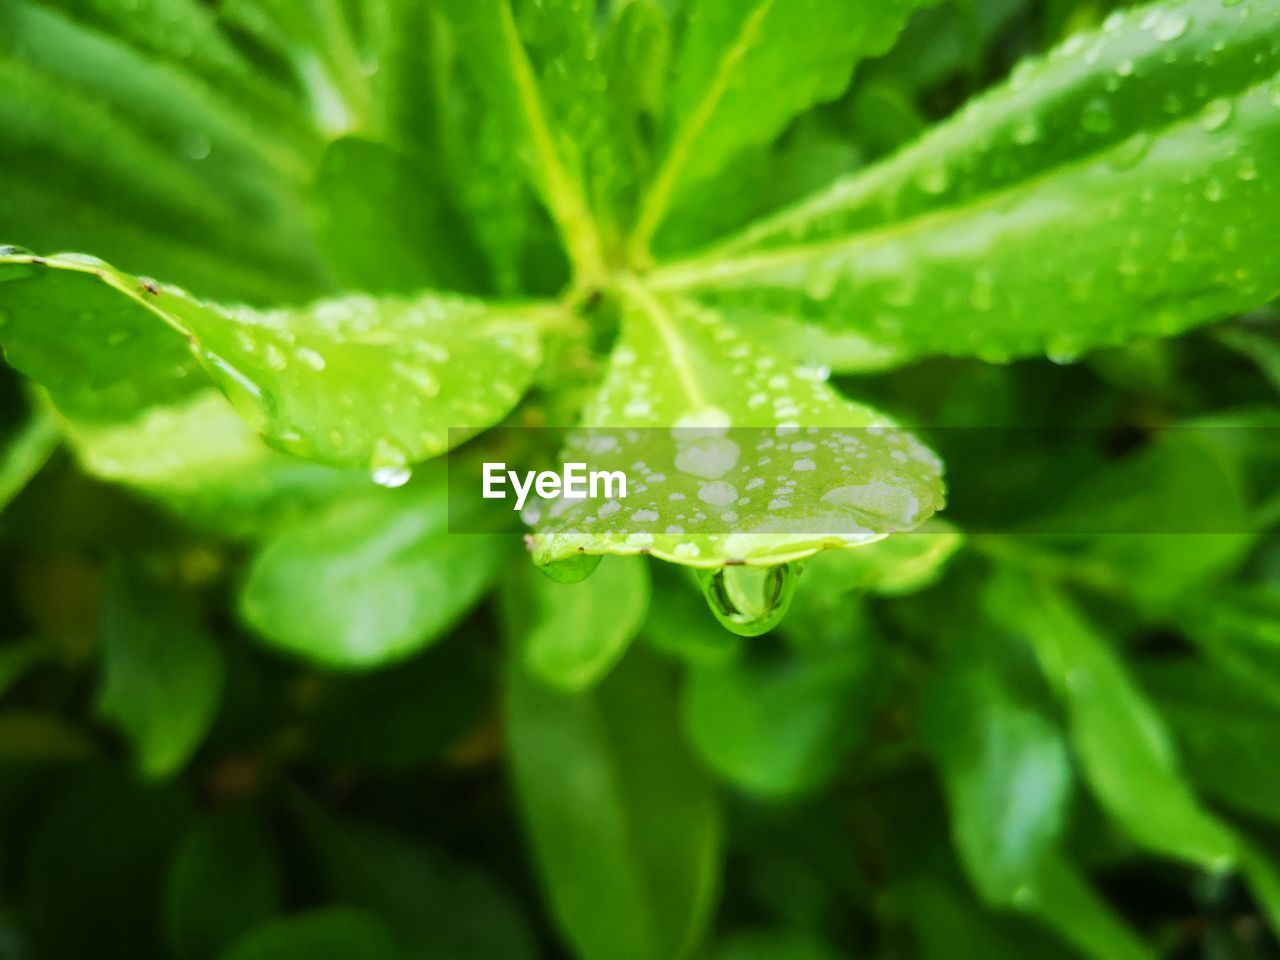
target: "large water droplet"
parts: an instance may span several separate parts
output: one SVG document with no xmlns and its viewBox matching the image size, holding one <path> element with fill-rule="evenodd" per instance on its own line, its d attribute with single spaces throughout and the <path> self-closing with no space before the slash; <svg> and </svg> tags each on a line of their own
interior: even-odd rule
<svg viewBox="0 0 1280 960">
<path fill-rule="evenodd" d="M 1159 19 L 1153 27 L 1153 33 L 1157 39 L 1163 42 L 1168 42 L 1176 39 L 1185 34 L 1190 24 L 1189 18 L 1184 14 L 1173 11 L 1166 11 Z"/>
<path fill-rule="evenodd" d="M 795 564 L 784 564 L 779 566 L 761 567 L 737 565 L 699 571 L 698 578 L 713 614 L 730 631 L 743 636 L 756 636 L 772 630 L 785 616 L 793 596 L 799 571 Z"/>
<path fill-rule="evenodd" d="M 384 467 L 373 470 L 371 475 L 374 482 L 378 485 L 390 489 L 398 488 L 407 484 L 412 477 L 412 469 L 406 466 L 400 467 Z"/>
<path fill-rule="evenodd" d="M 601 555 L 584 553 L 549 563 L 541 567 L 542 572 L 551 579 L 557 582 L 569 584 L 581 582 L 591 575 L 599 565 L 602 559 Z"/>
<path fill-rule="evenodd" d="M 1210 132 L 1218 130 L 1225 126 L 1232 116 L 1233 110 L 1232 103 L 1225 98 L 1216 98 L 1205 105 L 1200 114 L 1199 119 L 1200 126 L 1205 130 Z"/>
<path fill-rule="evenodd" d="M 1118 170 L 1130 169 L 1138 164 L 1149 150 L 1152 141 L 1150 135 L 1144 132 L 1139 132 L 1123 142 L 1112 151 L 1109 158 L 1112 167 Z"/>
</svg>

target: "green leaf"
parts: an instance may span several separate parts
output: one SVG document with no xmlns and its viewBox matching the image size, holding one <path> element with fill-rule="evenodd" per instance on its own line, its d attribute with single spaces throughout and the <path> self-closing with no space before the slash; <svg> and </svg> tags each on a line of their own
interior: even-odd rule
<svg viewBox="0 0 1280 960">
<path fill-rule="evenodd" d="M 647 567 L 642 560 L 611 558 L 602 563 L 587 579 L 573 584 L 557 583 L 530 566 L 525 569 L 531 605 L 531 623 L 521 646 L 525 665 L 544 682 L 569 692 L 582 691 L 596 684 L 621 658 L 644 622 L 649 605 L 650 587 Z"/>
<path fill-rule="evenodd" d="M 947 564 L 963 543 L 963 536 L 953 525 L 934 517 L 908 535 L 892 536 L 861 549 L 846 551 L 828 551 L 817 555 L 805 565 L 804 578 L 806 592 L 816 593 L 835 600 L 842 595 L 863 591 L 889 596 L 909 595 L 932 585 L 942 574 Z"/>
<path fill-rule="evenodd" d="M 737 933 L 718 944 L 710 955 L 713 960 L 836 960 L 840 955 L 821 940 L 807 933 L 782 929 L 778 930 L 763 930 Z"/>
<path fill-rule="evenodd" d="M 300 657 L 339 668 L 372 667 L 407 656 L 442 636 L 484 593 L 500 568 L 504 543 L 497 535 L 449 535 L 447 493 L 438 476 L 419 486 L 341 501 L 321 515 L 287 528 L 265 545 L 252 562 L 239 598 L 242 616 L 270 645 Z"/>
<path fill-rule="evenodd" d="M 1153 960 L 1154 953 L 1096 892 L 1076 866 L 1060 856 L 1048 857 L 1038 881 L 1041 896 L 1034 909 L 1039 919 L 1087 956 L 1114 958 L 1118 960 Z"/>
<path fill-rule="evenodd" d="M 749 651 L 729 663 L 694 666 L 687 677 L 682 706 L 684 723 L 689 739 L 708 766 L 742 791 L 768 798 L 785 798 L 813 792 L 833 776 L 848 750 L 866 734 L 875 708 L 874 681 L 882 661 L 864 613 L 846 606 L 841 615 L 854 623 L 847 648 L 806 652 L 782 651 L 770 656 Z"/>
<path fill-rule="evenodd" d="M 693 571 L 659 563 L 653 567 L 654 593 L 661 601 L 650 604 L 647 618 L 642 630 L 642 636 L 654 649 L 692 665 L 725 664 L 739 653 L 742 645 L 741 637 L 721 627 L 719 623 L 706 615 L 707 606 Z"/>
<path fill-rule="evenodd" d="M 221 960 L 399 960 L 402 956 L 390 934 L 380 921 L 365 912 L 346 908 L 329 907 L 272 920 L 260 926 L 240 939 L 221 955 Z"/>
<path fill-rule="evenodd" d="M 370 824 L 336 821 L 311 805 L 302 805 L 301 809 L 308 839 L 316 851 L 327 887 L 336 899 L 379 916 L 403 948 L 395 954 L 409 960 L 526 960 L 536 955 L 532 935 L 516 903 L 487 873 L 468 863 L 426 847 L 412 839 Z"/>
<path fill-rule="evenodd" d="M 1178 610 L 1178 625 L 1211 661 L 1241 685 L 1250 687 L 1280 708 L 1280 596 L 1273 588 L 1226 588 L 1185 600 Z"/>
<path fill-rule="evenodd" d="M 6 440 L 0 455 L 0 510 L 4 509 L 27 485 L 36 476 L 56 450 L 60 440 L 57 424 L 46 412 L 37 409 L 29 419 Z"/>
<path fill-rule="evenodd" d="M 933 454 L 881 414 L 843 398 L 832 388 L 760 349 L 716 314 L 683 301 L 660 300 L 632 287 L 632 302 L 603 383 L 582 416 L 582 428 L 567 439 L 568 459 L 586 461 L 592 469 L 628 471 L 631 480 L 625 508 L 617 501 L 560 501 L 536 527 L 532 552 L 537 563 L 547 564 L 585 554 L 651 554 L 666 560 L 709 569 L 737 561 L 766 566 L 803 558 L 827 548 L 870 543 L 887 533 L 914 528 L 942 505 L 941 466 Z M 760 443 L 768 430 L 776 436 L 776 448 L 745 458 L 740 445 Z M 805 430 L 824 433 L 819 444 L 801 434 Z M 636 462 L 646 466 L 643 478 L 631 468 Z M 775 455 L 781 466 L 764 469 Z"/>
<path fill-rule="evenodd" d="M 1246 689 L 1238 676 L 1194 660 L 1149 665 L 1141 676 L 1176 738 L 1187 770 L 1199 788 L 1216 801 L 1263 822 L 1280 823 L 1280 768 L 1270 761 L 1276 737 L 1280 735 L 1280 710 L 1255 688 Z"/>
<path fill-rule="evenodd" d="M 258 301 L 314 295 L 323 288 L 323 277 L 307 234 L 298 184 L 310 174 L 317 144 L 301 104 L 264 79 L 190 3 L 149 14 L 127 13 L 119 5 L 105 17 L 95 17 L 80 3 L 62 13 L 42 4 L 14 0 L 0 14 L 0 80 L 7 95 L 0 102 L 0 118 L 8 135 L 0 157 L 0 172 L 9 187 L 0 203 L 7 241 L 44 249 L 90 248 L 131 269 L 151 269 L 223 297 L 245 297 Z M 151 55 L 107 33 L 136 34 L 149 19 L 165 23 L 167 35 L 158 42 L 186 47 L 185 54 Z"/>
<path fill-rule="evenodd" d="M 1186 0 L 1117 13 L 1099 33 L 1074 37 L 1048 57 L 1019 68 L 1011 79 L 894 156 L 749 229 L 708 254 L 659 271 L 653 281 L 659 288 L 707 297 L 715 302 L 807 316 L 835 329 L 857 332 L 885 348 L 879 366 L 934 352 L 996 359 L 1038 353 L 1067 358 L 1093 347 L 1170 334 L 1264 302 L 1280 288 L 1280 252 L 1268 239 L 1280 209 L 1280 189 L 1259 172 L 1280 163 L 1280 29 L 1267 1 Z"/>
<path fill-rule="evenodd" d="M 925 693 L 922 704 L 922 724 L 927 741 L 938 764 L 949 802 L 953 836 L 961 859 L 982 898 L 991 906 L 1028 906 L 1044 897 L 1038 881 L 1062 831 L 1071 785 L 1070 765 L 1063 735 L 1042 713 L 1017 699 L 982 648 L 983 639 L 958 643 Z"/>
<path fill-rule="evenodd" d="M 486 100 L 489 111 L 501 121 L 509 146 L 523 157 L 527 174 L 550 212 L 578 272 L 594 281 L 604 268 L 604 245 L 591 206 L 585 177 L 587 169 L 603 170 L 602 157 L 604 76 L 599 63 L 594 24 L 595 4 L 579 0 L 553 0 L 541 4 L 525 0 L 443 0 L 442 9 L 457 31 L 461 54 Z"/>
<path fill-rule="evenodd" d="M 1201 590 L 1235 568 L 1256 538 L 1250 518 L 1240 453 L 1231 449 L 1231 435 L 1245 430 L 1188 424 L 1173 427 L 1133 454 L 1094 470 L 1034 520 L 1020 525 L 1021 529 L 1051 531 L 1056 535 L 1046 541 L 1061 547 L 1074 547 L 1073 558 L 1090 562 L 1111 579 L 1113 588 L 1134 598 L 1144 608 L 1157 612 L 1177 607 L 1190 592 Z"/>
<path fill-rule="evenodd" d="M 698 945 L 713 908 L 720 850 L 720 824 L 715 798 L 704 776 L 688 756 L 677 729 L 670 678 L 635 651 L 591 694 L 564 695 L 544 686 L 517 663 L 508 672 L 506 735 L 518 800 L 549 908 L 561 932 L 582 960 L 669 960 L 690 955 Z"/>
<path fill-rule="evenodd" d="M 818 103 L 835 98 L 846 88 L 857 60 L 885 51 L 918 0 L 750 0 L 691 0 L 687 14 L 687 27 L 675 62 L 668 114 L 663 129 L 664 155 L 642 205 L 632 239 L 633 249 L 643 252 L 670 209 L 688 191 L 718 174 L 743 148 L 770 141 L 798 114 Z"/>
<path fill-rule="evenodd" d="M 246 811 L 234 811 L 206 817 L 189 830 L 177 854 L 167 883 L 165 916 L 168 939 L 176 955 L 187 960 L 211 960 L 236 937 L 269 918 L 278 911 L 281 895 L 280 869 L 270 839 L 259 817 Z"/>
<path fill-rule="evenodd" d="M 995 620 L 1016 636 L 1025 637 L 1038 659 L 1045 677 L 1068 711 L 1071 741 L 1085 779 L 1103 807 L 1135 841 L 1148 849 L 1219 871 L 1235 862 L 1239 848 L 1232 833 L 1199 803 L 1180 768 L 1172 740 L 1157 711 L 1143 695 L 1119 657 L 1062 594 L 1044 582 L 1024 580 L 1007 571 L 991 586 L 988 603 Z"/>
<path fill-rule="evenodd" d="M 369 472 L 339 469 L 296 458 L 269 448 L 217 390 L 211 386 L 169 405 L 150 407 L 131 419 L 105 423 L 63 417 L 62 427 L 83 471 L 92 476 L 129 487 L 166 506 L 191 523 L 225 537 L 258 540 L 272 537 L 279 529 L 345 495 L 368 493 L 371 483 Z"/>
<path fill-rule="evenodd" d="M 270 444 L 291 453 L 337 465 L 392 469 L 433 456 L 504 417 L 518 401 L 539 363 L 539 326 L 550 308 L 490 306 L 461 297 L 428 293 L 413 299 L 353 295 L 298 308 L 264 311 L 205 304 L 180 290 L 125 274 L 90 258 L 68 255 L 50 258 L 0 252 L 0 309 L 6 318 L 0 336 L 11 364 L 46 387 L 63 411 L 96 419 L 131 415 L 139 405 L 176 400 L 197 388 L 201 366 Z"/>
<path fill-rule="evenodd" d="M 121 566 L 109 578 L 102 623 L 103 675 L 99 698 L 99 712 L 120 727 L 133 743 L 139 768 L 148 777 L 165 777 L 181 769 L 195 752 L 211 726 L 219 704 L 224 676 L 223 657 L 189 602 L 172 588 Z"/>
<path fill-rule="evenodd" d="M 432 182 L 413 158 L 382 145 L 354 138 L 343 138 L 327 147 L 313 191 L 319 207 L 317 241 L 332 274 L 344 288 L 374 292 L 411 294 L 430 288 L 477 293 L 484 288 L 484 269 L 463 222 L 439 183 Z"/>
</svg>

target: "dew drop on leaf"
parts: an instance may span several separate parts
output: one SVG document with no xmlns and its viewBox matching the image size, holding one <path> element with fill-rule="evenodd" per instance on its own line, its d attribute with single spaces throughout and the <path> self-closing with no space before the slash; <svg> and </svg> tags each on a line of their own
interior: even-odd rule
<svg viewBox="0 0 1280 960">
<path fill-rule="evenodd" d="M 1168 11 L 1163 14 L 1154 25 L 1153 32 L 1156 38 L 1163 42 L 1169 42 L 1177 39 L 1185 34 L 1190 24 L 1189 18 L 1183 14 L 1173 11 Z"/>
<path fill-rule="evenodd" d="M 943 193 L 948 187 L 950 183 L 950 176 L 945 166 L 939 165 L 933 165 L 922 170 L 917 177 L 917 181 L 922 190 L 929 194 L 936 195 Z"/>
<path fill-rule="evenodd" d="M 1105 133 L 1111 129 L 1113 122 L 1110 108 L 1106 100 L 1099 98 L 1094 98 L 1087 103 L 1081 115 L 1081 126 L 1090 133 Z"/>
<path fill-rule="evenodd" d="M 1210 132 L 1218 130 L 1225 126 L 1232 116 L 1233 108 L 1231 102 L 1224 98 L 1217 98 L 1208 102 L 1201 112 L 1199 122 L 1203 129 Z"/>
<path fill-rule="evenodd" d="M 1038 118 L 1031 114 L 1021 117 L 1012 130 L 1012 138 L 1014 142 L 1023 145 L 1029 145 L 1036 142 L 1040 137 L 1041 132 Z"/>
<path fill-rule="evenodd" d="M 779 566 L 759 567 L 736 565 L 700 571 L 698 577 L 709 606 L 719 622 L 732 632 L 742 636 L 756 636 L 771 630 L 784 618 L 793 596 L 799 571 L 796 564 L 784 564 Z"/>
</svg>

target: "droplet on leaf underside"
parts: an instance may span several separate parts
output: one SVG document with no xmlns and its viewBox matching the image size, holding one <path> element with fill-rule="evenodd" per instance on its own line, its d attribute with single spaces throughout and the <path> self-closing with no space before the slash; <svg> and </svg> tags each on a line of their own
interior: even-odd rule
<svg viewBox="0 0 1280 960">
<path fill-rule="evenodd" d="M 563 559 L 554 561 L 541 567 L 542 572 L 551 579 L 560 583 L 570 584 L 583 581 L 594 572 L 602 560 L 602 556 L 598 554 L 580 554 Z"/>
<path fill-rule="evenodd" d="M 795 591 L 799 570 L 796 563 L 765 567 L 735 565 L 699 571 L 698 578 L 709 606 L 719 622 L 732 632 L 742 636 L 756 636 L 767 632 L 777 626 L 785 616 Z"/>
</svg>

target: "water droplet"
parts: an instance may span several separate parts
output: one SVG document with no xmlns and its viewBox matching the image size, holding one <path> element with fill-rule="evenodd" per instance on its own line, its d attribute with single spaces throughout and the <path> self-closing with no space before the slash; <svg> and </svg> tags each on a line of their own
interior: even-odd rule
<svg viewBox="0 0 1280 960">
<path fill-rule="evenodd" d="M 1218 202 L 1223 197 L 1223 187 L 1221 181 L 1216 177 L 1211 177 L 1205 182 L 1203 193 L 1204 197 L 1211 202 Z"/>
<path fill-rule="evenodd" d="M 1041 134 L 1039 119 L 1034 114 L 1027 114 L 1020 118 L 1013 128 L 1012 138 L 1015 143 L 1023 145 L 1028 145 L 1037 141 Z"/>
<path fill-rule="evenodd" d="M 1149 150 L 1152 141 L 1150 135 L 1144 132 L 1140 132 L 1126 140 L 1113 149 L 1109 157 L 1111 166 L 1118 170 L 1130 169 L 1138 164 Z"/>
<path fill-rule="evenodd" d="M 1216 98 L 1205 105 L 1200 114 L 1199 119 L 1200 126 L 1205 130 L 1210 132 L 1218 130 L 1225 126 L 1232 116 L 1233 110 L 1232 102 L 1224 98 Z"/>
<path fill-rule="evenodd" d="M 581 582 L 591 575 L 600 564 L 603 556 L 596 554 L 579 554 L 567 558 L 551 562 L 541 567 L 544 574 L 554 581 L 567 584 Z"/>
<path fill-rule="evenodd" d="M 1110 130 L 1113 122 L 1110 108 L 1106 100 L 1099 98 L 1094 98 L 1087 103 L 1081 115 L 1081 126 L 1088 132 L 1101 134 Z"/>
<path fill-rule="evenodd" d="M 385 467 L 374 470 L 371 475 L 374 483 L 385 488 L 392 489 L 401 487 L 408 483 L 412 476 L 412 469 L 404 465 L 403 467 Z"/>
<path fill-rule="evenodd" d="M 323 356 L 313 349 L 306 347 L 299 347 L 295 352 L 296 358 L 316 371 L 323 371 L 326 366 L 326 362 Z"/>
<path fill-rule="evenodd" d="M 1128 77 L 1133 75 L 1135 71 L 1135 64 L 1133 60 L 1129 58 L 1125 58 L 1118 62 L 1115 67 L 1115 73 L 1121 77 Z"/>
<path fill-rule="evenodd" d="M 936 164 L 925 168 L 918 173 L 916 179 L 921 189 L 930 194 L 935 195 L 943 193 L 948 187 L 950 183 L 950 176 L 946 167 L 940 164 Z"/>
<path fill-rule="evenodd" d="M 1251 181 L 1256 179 L 1258 175 L 1258 170 L 1255 162 L 1252 157 L 1245 157 L 1241 161 L 1237 169 L 1237 175 L 1240 180 L 1245 181 Z"/>
<path fill-rule="evenodd" d="M 267 367 L 272 370 L 279 371 L 285 369 L 287 365 L 287 358 L 283 350 L 277 345 L 271 342 L 267 342 L 264 347 L 263 356 L 264 361 Z"/>
<path fill-rule="evenodd" d="M 737 565 L 699 571 L 698 578 L 713 614 L 729 630 L 742 636 L 756 636 L 773 629 L 784 618 L 794 593 L 798 572 L 795 564 L 786 564 L 778 566 L 760 567 Z"/>
<path fill-rule="evenodd" d="M 1173 41 L 1185 34 L 1190 24 L 1189 18 L 1184 14 L 1174 11 L 1166 11 L 1158 19 L 1153 28 L 1153 33 L 1157 39 L 1163 42 Z"/>
<path fill-rule="evenodd" d="M 182 139 L 181 150 L 189 159 L 198 161 L 205 159 L 211 154 L 212 144 L 209 138 L 199 131 L 193 131 Z"/>
</svg>

